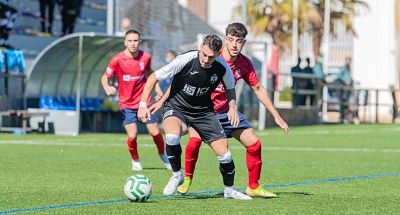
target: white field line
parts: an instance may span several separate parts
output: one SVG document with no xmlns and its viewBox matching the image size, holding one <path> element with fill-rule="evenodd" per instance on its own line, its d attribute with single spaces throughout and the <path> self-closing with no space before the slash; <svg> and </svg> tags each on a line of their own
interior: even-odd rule
<svg viewBox="0 0 400 215">
<path fill-rule="evenodd" d="M 363 148 L 337 148 L 307 147 L 268 147 L 263 146 L 263 151 L 293 151 L 293 152 L 297 151 L 320 152 L 369 152 L 392 153 L 400 153 L 400 149 L 391 149 L 387 148 L 385 149 Z M 95 147 L 126 147 L 124 141 L 118 141 L 121 143 L 90 143 L 76 142 L 68 141 L 70 142 L 52 141 L 48 140 L 44 141 L 43 140 L 39 141 L 25 140 L 6 140 L 8 141 L 1 140 L 0 144 L 11 145 L 35 145 L 62 146 Z M 138 143 L 139 147 L 155 147 L 155 144 L 143 143 Z M 240 150 L 244 148 L 241 146 L 231 146 L 228 148 Z"/>
<path fill-rule="evenodd" d="M 307 131 L 301 131 L 292 130 L 293 135 L 298 135 L 307 136 L 305 135 L 313 136 L 339 134 L 365 134 L 373 132 L 391 133 L 400 132 L 400 125 L 399 127 L 387 129 L 332 129 L 319 130 Z M 53 142 L 51 143 L 70 141 L 69 139 L 63 138 L 57 138 L 57 136 L 53 136 L 55 137 L 51 139 L 35 139 L 34 141 L 30 141 L 34 144 L 33 142 Z M 258 136 L 284 136 L 284 132 L 276 132 L 272 133 L 267 130 L 262 131 L 256 131 Z M 111 141 L 115 143 L 125 143 L 126 138 L 122 133 L 121 136 L 112 139 L 106 139 L 106 141 Z M 139 142 L 144 141 L 148 141 L 148 140 L 152 141 L 151 135 L 139 135 Z M 87 138 L 79 140 L 80 143 L 91 142 L 97 142 L 100 140 L 97 138 Z M 0 140 L 0 144 L 4 144 L 10 142 L 15 142 L 16 140 Z M 27 140 L 23 140 L 23 142 L 30 142 Z M 291 132 L 289 132 L 289 136 L 290 134 Z"/>
<path fill-rule="evenodd" d="M 311 152 L 315 151 L 322 152 L 374 152 L 393 153 L 400 153 L 400 149 L 383 149 L 363 148 L 319 148 L 301 147 L 262 147 L 267 149 L 264 150 L 283 151 L 307 151 Z"/>
<path fill-rule="evenodd" d="M 375 129 L 327 129 L 323 130 L 303 131 L 297 131 L 293 129 L 292 132 L 294 133 L 295 131 L 295 135 L 299 135 L 306 136 L 306 135 L 313 136 L 323 135 L 342 134 L 364 134 L 380 132 L 385 133 L 393 133 L 400 132 L 400 126 L 395 128 Z M 257 132 L 257 135 L 261 136 L 278 135 L 282 135 L 278 133 L 274 133 L 272 134 L 266 130 L 265 131 L 261 131 Z M 290 130 L 289 133 L 290 135 Z"/>
</svg>

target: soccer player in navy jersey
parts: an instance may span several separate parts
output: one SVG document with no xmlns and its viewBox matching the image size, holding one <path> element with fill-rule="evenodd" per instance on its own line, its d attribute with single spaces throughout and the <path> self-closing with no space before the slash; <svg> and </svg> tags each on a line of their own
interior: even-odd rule
<svg viewBox="0 0 400 215">
<path fill-rule="evenodd" d="M 118 93 L 119 107 L 123 116 L 123 122 L 127 135 L 127 146 L 132 159 L 132 171 L 143 170 L 139 157 L 137 145 L 137 122 L 138 124 L 137 112 L 141 95 L 148 76 L 154 71 L 151 68 L 151 55 L 148 53 L 139 49 L 140 43 L 140 32 L 134 30 L 130 30 L 126 32 L 124 40 L 125 49 L 112 57 L 101 79 L 101 83 L 107 95 L 113 95 Z M 150 120 L 146 122 L 146 126 L 156 145 L 160 157 L 164 165 L 167 169 L 171 170 L 171 167 L 165 153 L 164 139 L 158 126 L 158 120 L 157 115 L 152 114 Z M 114 75 L 117 76 L 118 84 L 118 90 L 113 86 L 109 84 L 109 81 Z M 156 88 L 157 95 L 162 97 L 162 92 L 160 88 Z M 152 103 L 150 98 L 146 100 L 146 105 L 151 105 Z"/>
<path fill-rule="evenodd" d="M 227 117 L 228 105 L 228 101 L 225 95 L 226 88 L 221 83 L 212 94 L 212 100 L 214 104 L 214 110 L 224 130 L 227 137 L 233 137 L 240 142 L 246 149 L 246 161 L 248 172 L 248 185 L 245 193 L 250 196 L 273 197 L 277 197 L 275 194 L 264 189 L 259 183 L 262 165 L 261 152 L 261 143 L 245 116 L 238 112 L 240 120 L 239 126 L 235 127 L 231 125 Z M 225 44 L 220 55 L 229 65 L 235 79 L 235 83 L 242 78 L 250 87 L 259 100 L 270 112 L 274 118 L 276 123 L 287 133 L 289 129 L 287 124 L 281 117 L 273 105 L 265 88 L 260 83 L 255 70 L 249 58 L 242 54 L 241 51 L 246 42 L 245 38 L 247 34 L 247 29 L 242 23 L 233 23 L 228 25 L 226 29 Z M 193 129 L 189 128 L 189 134 L 190 138 L 185 150 L 185 182 L 176 189 L 180 193 L 187 193 L 191 183 L 202 140 L 201 136 Z"/>
<path fill-rule="evenodd" d="M 222 46 L 222 40 L 216 35 L 208 35 L 204 39 L 200 51 L 190 51 L 178 56 L 170 63 L 156 71 L 149 77 L 144 89 L 139 107 L 138 114 L 139 118 L 143 121 L 150 119 L 150 111 L 146 102 L 155 84 L 160 81 L 173 77 L 173 79 L 169 93 L 163 108 L 163 127 L 166 134 L 166 151 L 173 170 L 172 176 L 163 191 L 164 195 L 172 195 L 183 181 L 183 175 L 181 171 L 181 159 L 182 149 L 180 143 L 180 137 L 187 132 L 188 126 L 197 131 L 199 135 L 214 151 L 218 158 L 224 185 L 224 197 L 235 199 L 248 200 L 252 198 L 234 189 L 235 166 L 231 153 L 228 148 L 226 136 L 222 127 L 215 115 L 213 111 L 213 104 L 211 100 L 211 93 L 221 82 L 225 85 L 228 108 L 226 116 L 230 124 L 235 127 L 238 123 L 237 108 L 235 98 L 234 80 L 228 65 L 222 59 L 218 58 L 219 52 Z"/>
</svg>

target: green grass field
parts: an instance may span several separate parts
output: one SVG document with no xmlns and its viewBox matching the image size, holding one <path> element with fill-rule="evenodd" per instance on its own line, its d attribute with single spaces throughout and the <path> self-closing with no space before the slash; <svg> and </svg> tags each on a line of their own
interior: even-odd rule
<svg viewBox="0 0 400 215">
<path fill-rule="evenodd" d="M 217 160 L 211 149 L 206 144 L 202 147 L 193 183 L 188 195 L 163 196 L 162 191 L 170 176 L 170 172 L 164 169 L 149 135 L 139 135 L 139 151 L 144 169 L 141 173 L 149 177 L 153 184 L 153 195 L 146 203 L 130 203 L 123 194 L 123 184 L 128 177 L 133 174 L 124 134 L 82 134 L 77 137 L 59 136 L 44 134 L 32 134 L 24 135 L 0 134 L 0 214 L 158 214 L 334 214 L 400 214 L 400 125 L 326 125 L 317 126 L 292 127 L 288 136 L 275 127 L 258 133 L 263 145 L 263 168 L 261 181 L 267 189 L 277 193 L 280 198 L 270 199 L 256 198 L 250 201 L 227 200 L 222 197 L 223 187 Z M 245 149 L 232 138 L 229 143 L 236 166 L 235 186 L 243 191 L 246 186 L 247 174 L 245 163 Z M 187 138 L 181 140 L 184 149 Z"/>
</svg>

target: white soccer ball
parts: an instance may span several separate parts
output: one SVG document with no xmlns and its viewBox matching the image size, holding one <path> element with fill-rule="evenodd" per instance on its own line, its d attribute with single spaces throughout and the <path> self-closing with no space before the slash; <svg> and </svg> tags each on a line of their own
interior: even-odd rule
<svg viewBox="0 0 400 215">
<path fill-rule="evenodd" d="M 152 185 L 148 177 L 145 176 L 140 174 L 136 174 L 131 176 L 126 180 L 124 187 L 124 192 L 126 196 L 130 201 L 137 202 L 144 202 L 148 200 L 151 195 L 152 191 Z"/>
</svg>

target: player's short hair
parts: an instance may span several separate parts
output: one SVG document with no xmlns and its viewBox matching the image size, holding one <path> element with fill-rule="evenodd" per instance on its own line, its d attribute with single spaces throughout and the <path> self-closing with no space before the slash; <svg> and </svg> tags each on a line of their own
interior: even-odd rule
<svg viewBox="0 0 400 215">
<path fill-rule="evenodd" d="M 137 34 L 139 37 L 140 39 L 140 32 L 136 30 L 132 29 L 127 31 L 126 30 L 125 37 L 130 34 Z"/>
<path fill-rule="evenodd" d="M 228 25 L 225 32 L 226 36 L 230 35 L 241 38 L 245 38 L 246 37 L 248 32 L 244 24 L 236 22 Z"/>
<path fill-rule="evenodd" d="M 222 41 L 220 37 L 216 35 L 212 34 L 211 34 L 209 35 L 208 35 L 204 38 L 203 45 L 207 45 L 211 50 L 215 52 L 219 52 L 222 46 Z"/>
</svg>

